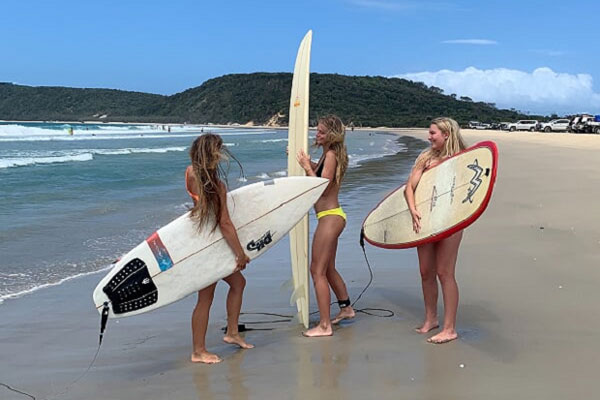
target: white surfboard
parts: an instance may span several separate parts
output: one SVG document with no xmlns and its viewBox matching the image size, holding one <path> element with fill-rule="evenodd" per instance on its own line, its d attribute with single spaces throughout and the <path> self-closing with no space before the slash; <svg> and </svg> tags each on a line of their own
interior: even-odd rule
<svg viewBox="0 0 600 400">
<path fill-rule="evenodd" d="M 188 212 L 160 229 L 120 259 L 109 273 L 102 279 L 93 292 L 94 303 L 100 312 L 105 302 L 109 303 L 109 317 L 125 317 L 150 311 L 181 299 L 233 273 L 236 265 L 234 255 L 218 227 L 213 233 L 211 223 L 199 232 Z M 288 177 L 261 182 L 245 186 L 228 193 L 227 202 L 229 212 L 241 243 L 250 259 L 260 256 L 284 236 L 307 212 L 321 195 L 328 183 L 327 179 L 308 177 Z"/>
<path fill-rule="evenodd" d="M 414 233 L 411 214 L 404 196 L 404 186 L 397 189 L 380 202 L 369 214 L 363 224 L 363 233 L 366 240 L 373 245 L 384 248 L 397 249 L 413 247 L 440 240 L 470 225 L 483 213 L 490 200 L 496 176 L 498 151 L 496 145 L 489 140 L 477 144 L 440 163 L 423 174 L 415 191 L 415 205 L 421 216 L 421 229 L 419 233 Z"/>
<path fill-rule="evenodd" d="M 301 42 L 295 63 L 290 100 L 288 143 L 288 176 L 304 176 L 305 172 L 298 163 L 296 157 L 297 153 L 301 148 L 308 154 L 308 127 L 309 105 L 309 76 L 310 54 L 313 31 L 309 30 Z M 307 328 L 309 323 L 309 275 L 308 256 L 309 230 L 307 214 L 302 219 L 290 232 L 290 248 L 293 286 L 292 301 L 296 303 L 299 321 Z"/>
</svg>

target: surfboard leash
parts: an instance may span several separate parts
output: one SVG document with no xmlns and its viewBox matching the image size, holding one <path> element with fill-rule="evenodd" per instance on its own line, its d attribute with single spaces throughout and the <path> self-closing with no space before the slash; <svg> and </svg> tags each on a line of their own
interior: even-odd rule
<svg viewBox="0 0 600 400">
<path fill-rule="evenodd" d="M 355 312 L 382 318 L 390 318 L 396 314 L 391 310 L 383 308 L 373 308 L 369 307 L 360 309 L 354 308 L 357 303 L 373 282 L 374 274 L 370 265 L 366 252 L 364 240 L 364 232 L 361 228 L 360 238 L 359 242 L 363 252 L 369 273 L 369 281 L 357 297 L 351 304 L 355 311 Z M 245 325 L 260 324 L 266 324 L 288 322 L 293 320 L 294 316 L 274 313 L 262 312 L 251 312 L 247 313 L 243 312 L 239 315 L 259 315 L 273 317 L 278 317 L 281 319 L 258 321 L 251 321 L 240 323 L 238 327 L 239 332 L 254 330 L 272 330 L 276 328 L 249 328 Z M 318 310 L 308 314 L 311 315 L 318 314 Z M 226 326 L 221 329 L 226 333 Z M 335 301 L 330 303 L 330 306 L 336 303 Z"/>
<path fill-rule="evenodd" d="M 365 287 L 351 305 L 357 313 L 358 312 L 363 313 L 367 315 L 379 317 L 384 318 L 392 318 L 395 314 L 392 310 L 381 308 L 368 308 L 358 309 L 354 308 L 354 306 L 370 286 L 372 283 L 374 278 L 374 274 L 371 267 L 366 253 L 364 237 L 364 230 L 365 229 L 361 228 L 359 243 L 362 249 L 370 276 L 369 281 Z M 385 313 L 386 314 L 380 315 L 372 311 Z"/>
</svg>

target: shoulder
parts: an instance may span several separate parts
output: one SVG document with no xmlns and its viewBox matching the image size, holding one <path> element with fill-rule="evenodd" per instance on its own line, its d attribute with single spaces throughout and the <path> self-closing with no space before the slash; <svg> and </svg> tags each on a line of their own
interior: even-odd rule
<svg viewBox="0 0 600 400">
<path fill-rule="evenodd" d="M 337 160 L 336 153 L 334 150 L 328 150 L 325 155 L 325 160 L 331 160 L 335 161 Z"/>
<path fill-rule="evenodd" d="M 227 186 L 223 182 L 219 180 L 217 185 L 217 189 L 220 196 L 223 196 L 227 194 Z"/>
<path fill-rule="evenodd" d="M 185 175 L 186 183 L 195 182 L 195 173 L 192 165 L 190 165 L 186 168 L 185 173 Z"/>
<path fill-rule="evenodd" d="M 430 157 L 430 153 L 429 149 L 425 149 L 425 150 L 421 152 L 417 158 L 416 158 L 414 166 L 415 169 L 420 169 L 422 170 L 426 168 Z"/>
</svg>

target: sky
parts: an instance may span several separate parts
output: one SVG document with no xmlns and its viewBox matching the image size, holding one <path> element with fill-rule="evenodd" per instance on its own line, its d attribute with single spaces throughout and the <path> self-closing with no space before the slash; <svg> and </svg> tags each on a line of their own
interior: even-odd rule
<svg viewBox="0 0 600 400">
<path fill-rule="evenodd" d="M 447 1 L 362 0 L 244 1 L 171 0 L 167 1 L 3 0 L 0 15 L 0 82 L 11 82 L 24 85 L 110 88 L 164 94 L 172 94 L 201 85 L 205 80 L 232 73 L 273 72 L 292 72 L 297 49 L 302 38 L 309 29 L 313 30 L 311 72 L 394 77 L 416 80 L 442 88 L 447 93 L 493 103 L 502 108 L 515 108 L 527 113 L 560 114 L 583 112 L 600 113 L 600 1 L 511 0 Z"/>
</svg>

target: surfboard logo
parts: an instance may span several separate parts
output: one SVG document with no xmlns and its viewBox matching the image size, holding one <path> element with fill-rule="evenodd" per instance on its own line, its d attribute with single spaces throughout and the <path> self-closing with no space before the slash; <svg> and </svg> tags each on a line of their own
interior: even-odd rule
<svg viewBox="0 0 600 400">
<path fill-rule="evenodd" d="M 247 250 L 251 251 L 255 250 L 258 251 L 262 250 L 265 246 L 269 245 L 273 240 L 271 233 L 269 229 L 260 239 L 250 241 L 246 246 Z"/>
<path fill-rule="evenodd" d="M 174 264 L 174 263 L 168 251 L 156 231 L 151 236 L 146 239 L 146 241 L 150 248 L 156 260 L 161 271 L 165 271 L 171 268 Z"/>
<path fill-rule="evenodd" d="M 473 164 L 470 164 L 466 167 L 474 171 L 474 175 L 470 181 L 471 187 L 468 189 L 466 198 L 461 202 L 463 203 L 468 202 L 473 203 L 473 196 L 480 186 L 482 182 L 481 177 L 483 170 L 479 165 L 477 159 L 475 159 Z"/>
<path fill-rule="evenodd" d="M 298 107 L 302 104 L 301 103 L 298 97 L 297 97 L 294 103 L 293 102 L 294 107 Z"/>
</svg>

